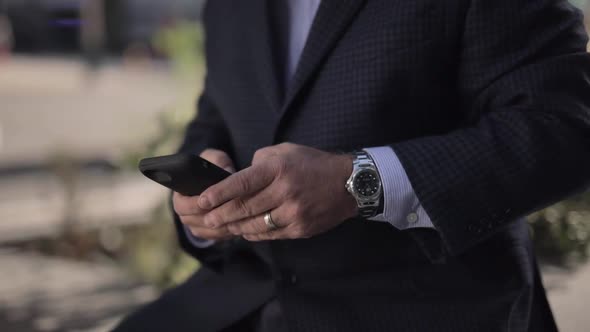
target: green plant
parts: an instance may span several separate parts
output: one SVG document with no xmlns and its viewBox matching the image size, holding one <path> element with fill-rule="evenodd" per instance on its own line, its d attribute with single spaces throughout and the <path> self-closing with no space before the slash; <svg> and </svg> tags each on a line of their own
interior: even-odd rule
<svg viewBox="0 0 590 332">
<path fill-rule="evenodd" d="M 180 91 L 178 100 L 168 108 L 162 111 L 158 119 L 158 132 L 154 137 L 147 141 L 143 148 L 136 151 L 129 151 L 121 162 L 123 167 L 135 170 L 139 160 L 144 157 L 173 153 L 180 143 L 184 131 L 184 127 L 195 114 L 196 101 L 200 88 L 204 70 L 202 51 L 202 34 L 200 26 L 194 23 L 179 21 L 165 27 L 157 33 L 154 39 L 154 47 L 168 57 Z M 131 268 L 135 274 L 143 280 L 164 288 L 178 284 L 183 281 L 199 267 L 198 262 L 184 253 L 179 247 L 167 202 L 163 203 L 152 212 L 152 219 L 149 223 L 125 231 L 125 265 Z"/>
<path fill-rule="evenodd" d="M 537 252 L 542 260 L 555 264 L 562 265 L 570 265 L 574 263 L 582 261 L 588 258 L 588 252 L 590 241 L 590 193 L 585 193 L 561 202 L 529 216 L 532 234 Z"/>
</svg>

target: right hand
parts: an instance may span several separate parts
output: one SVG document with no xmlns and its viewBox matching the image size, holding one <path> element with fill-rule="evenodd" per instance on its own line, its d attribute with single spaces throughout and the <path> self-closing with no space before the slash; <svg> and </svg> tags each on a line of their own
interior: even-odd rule
<svg viewBox="0 0 590 332">
<path fill-rule="evenodd" d="M 208 211 L 199 208 L 198 200 L 200 196 L 183 196 L 181 193 L 173 192 L 173 203 L 174 209 L 180 220 L 191 232 L 196 237 L 208 240 L 224 240 L 233 236 L 226 227 L 222 227 L 214 229 L 207 227 L 204 223 L 204 216 Z M 207 149 L 200 154 L 200 157 L 222 168 L 231 173 L 235 173 L 235 168 L 232 160 L 225 152 L 214 149 Z"/>
</svg>

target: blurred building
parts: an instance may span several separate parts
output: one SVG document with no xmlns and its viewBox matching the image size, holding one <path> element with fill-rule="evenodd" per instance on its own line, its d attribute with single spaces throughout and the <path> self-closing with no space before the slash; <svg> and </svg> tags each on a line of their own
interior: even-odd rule
<svg viewBox="0 0 590 332">
<path fill-rule="evenodd" d="M 167 21 L 179 18 L 193 20 L 198 20 L 204 0 L 169 0 L 165 1 L 153 0 L 0 0 L 0 14 L 4 14 L 10 22 L 14 37 L 14 50 L 24 52 L 79 52 L 83 47 L 83 30 L 89 26 L 102 28 L 100 32 L 103 48 L 110 52 L 120 53 L 129 45 L 135 43 L 149 43 L 154 32 Z M 91 8 L 100 11 L 100 15 L 89 15 L 83 8 Z M 102 20 L 96 23 L 96 19 Z"/>
</svg>

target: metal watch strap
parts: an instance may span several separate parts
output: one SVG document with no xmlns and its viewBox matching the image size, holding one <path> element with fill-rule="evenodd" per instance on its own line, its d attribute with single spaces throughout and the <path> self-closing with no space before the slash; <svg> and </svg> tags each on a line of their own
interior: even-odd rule
<svg viewBox="0 0 590 332">
<path fill-rule="evenodd" d="M 354 154 L 356 158 L 355 162 L 358 164 L 362 164 L 365 163 L 373 165 L 374 164 L 368 153 L 364 151 L 355 151 Z"/>
<path fill-rule="evenodd" d="M 376 201 L 378 202 L 374 205 L 367 205 L 359 206 L 358 210 L 359 212 L 359 216 L 363 218 L 370 218 L 375 216 L 379 210 L 380 201 Z M 376 167 L 373 161 L 367 152 L 363 151 L 357 151 L 353 154 L 356 156 L 354 163 L 358 165 L 359 167 L 363 167 L 363 163 L 365 165 Z"/>
<path fill-rule="evenodd" d="M 370 218 L 375 216 L 376 214 L 377 216 L 378 207 L 375 207 L 371 206 L 369 207 L 365 207 L 359 208 L 359 216 L 363 218 Z"/>
</svg>

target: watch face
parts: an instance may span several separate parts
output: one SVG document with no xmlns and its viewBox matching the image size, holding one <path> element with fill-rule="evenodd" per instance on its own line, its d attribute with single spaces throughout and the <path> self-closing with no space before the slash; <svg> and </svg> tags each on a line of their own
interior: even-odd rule
<svg viewBox="0 0 590 332">
<path fill-rule="evenodd" d="M 375 195 L 379 192 L 380 187 L 380 183 L 377 175 L 374 170 L 363 170 L 356 175 L 354 179 L 353 185 L 356 193 L 362 197 L 371 197 Z"/>
</svg>

